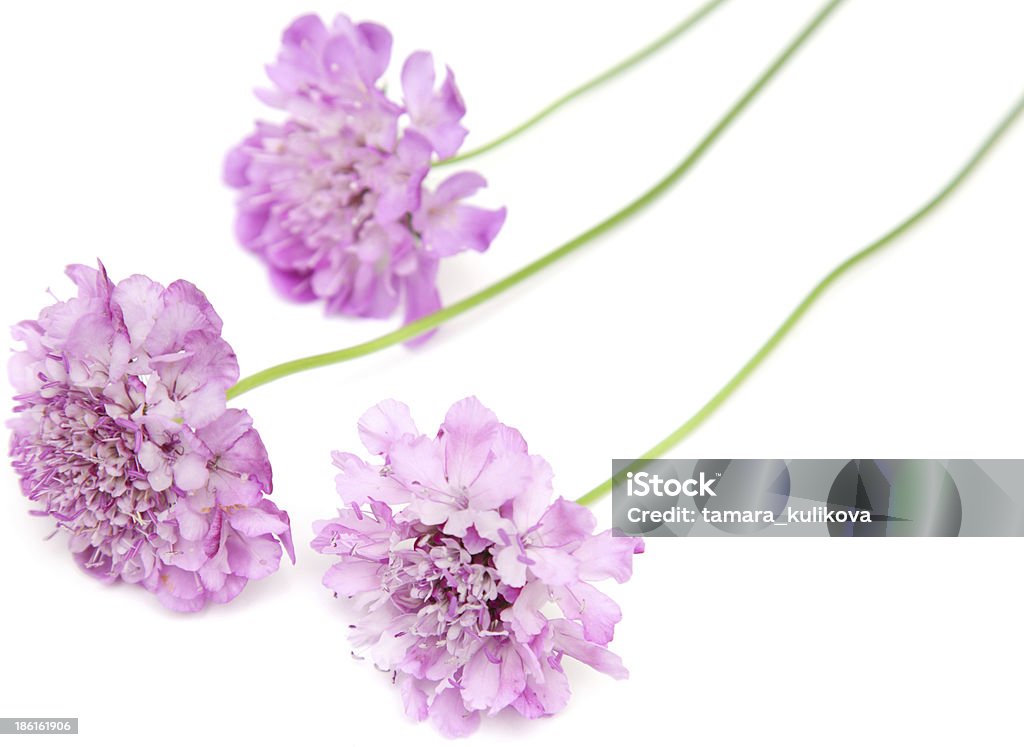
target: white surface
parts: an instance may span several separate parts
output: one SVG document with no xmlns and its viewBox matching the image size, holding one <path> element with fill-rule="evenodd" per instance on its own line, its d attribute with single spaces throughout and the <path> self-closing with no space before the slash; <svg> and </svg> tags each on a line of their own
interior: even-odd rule
<svg viewBox="0 0 1024 747">
<path fill-rule="evenodd" d="M 354 420 L 385 396 L 409 402 L 422 427 L 434 427 L 451 401 L 474 392 L 553 463 L 559 491 L 574 497 L 607 476 L 610 458 L 637 454 L 689 416 L 747 358 L 821 274 L 920 206 L 959 166 L 1024 89 L 1024 6 L 1016 0 L 854 0 L 845 5 L 684 182 L 638 219 L 503 298 L 451 324 L 421 352 L 397 349 L 274 384 L 237 400 L 253 414 L 275 464 L 275 499 L 293 518 L 300 559 L 229 604 L 193 617 L 170 614 L 139 588 L 103 588 L 80 573 L 45 521 L 29 517 L 10 468 L 4 468 L 0 562 L 4 599 L 0 716 L 80 716 L 82 744 L 386 744 L 443 742 L 429 726 L 407 723 L 387 677 L 348 656 L 346 612 L 318 582 L 329 562 L 309 549 L 310 522 L 335 510 L 330 449 L 358 447 Z M 469 107 L 470 145 L 480 144 L 657 35 L 698 3 L 402 2 L 351 0 L 342 7 L 329 3 L 5 3 L 0 10 L 2 221 L 7 268 L 0 279 L 3 324 L 37 314 L 49 285 L 66 296 L 62 266 L 101 257 L 116 279 L 139 271 L 165 283 L 187 277 L 209 294 L 246 374 L 280 361 L 366 339 L 394 325 L 325 319 L 315 306 L 289 306 L 272 295 L 261 267 L 232 240 L 233 194 L 218 181 L 222 154 L 266 111 L 250 96 L 290 19 L 309 9 L 383 22 L 395 32 L 396 58 L 427 47 L 454 67 Z M 1023 646 L 1020 583 L 1023 541 L 811 541 L 652 540 L 630 583 L 612 591 L 626 612 L 613 646 L 632 670 L 626 683 L 574 668 L 570 708 L 550 721 L 498 718 L 473 737 L 488 743 L 581 744 L 613 738 L 654 744 L 676 735 L 692 744 L 825 743 L 1017 743 Z M 674 455 L 699 457 L 1021 457 L 1024 145 L 1022 124 L 940 214 L 841 282 L 732 401 Z M 818 7 L 817 0 L 734 0 L 651 62 L 475 164 L 491 180 L 490 203 L 510 206 L 508 224 L 489 254 L 450 260 L 442 270 L 443 296 L 454 301 L 592 225 L 668 171 Z"/>
</svg>

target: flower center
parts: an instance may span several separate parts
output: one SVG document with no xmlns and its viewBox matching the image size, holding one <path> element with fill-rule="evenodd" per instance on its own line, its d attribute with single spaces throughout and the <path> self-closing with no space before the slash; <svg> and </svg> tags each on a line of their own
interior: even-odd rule
<svg viewBox="0 0 1024 747">
<path fill-rule="evenodd" d="M 278 149 L 260 155 L 276 173 L 270 184 L 274 210 L 285 234 L 302 236 L 304 244 L 314 251 L 308 261 L 311 267 L 316 265 L 326 252 L 339 246 L 348 246 L 356 242 L 365 223 L 373 217 L 376 200 L 373 192 L 359 172 L 358 155 L 364 151 L 342 135 L 327 136 L 302 126 L 295 126 L 280 139 Z"/>
<path fill-rule="evenodd" d="M 402 612 L 417 614 L 414 630 L 422 637 L 436 636 L 451 641 L 465 634 L 476 636 L 501 634 L 500 613 L 511 605 L 500 593 L 498 572 L 489 553 L 470 554 L 459 539 L 436 532 L 420 538 L 413 548 L 392 551 L 382 587 Z"/>
<path fill-rule="evenodd" d="M 71 386 L 63 382 L 49 381 L 37 392 L 18 396 L 15 411 L 32 413 L 39 429 L 32 433 L 15 431 L 12 444 L 12 463 L 29 498 L 43 505 L 45 513 L 55 517 L 58 528 L 72 533 L 72 551 L 86 554 L 83 561 L 87 567 L 95 568 L 108 565 L 111 573 L 120 573 L 125 564 L 133 560 L 148 541 L 158 539 L 155 534 L 156 515 L 168 508 L 173 498 L 168 491 L 156 492 L 149 487 L 146 474 L 139 466 L 136 454 L 143 438 L 142 427 L 128 419 L 112 417 L 108 412 L 111 401 L 95 390 Z"/>
</svg>

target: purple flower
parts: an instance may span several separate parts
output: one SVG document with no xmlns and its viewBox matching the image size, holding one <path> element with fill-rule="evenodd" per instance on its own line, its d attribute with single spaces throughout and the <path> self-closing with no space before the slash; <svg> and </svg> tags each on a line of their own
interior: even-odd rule
<svg viewBox="0 0 1024 747">
<path fill-rule="evenodd" d="M 239 190 L 236 232 L 241 243 L 268 263 L 273 283 L 286 297 L 298 301 L 325 299 L 328 312 L 363 317 L 388 317 L 404 301 L 406 322 L 428 314 L 441 306 L 435 283 L 439 259 L 467 250 L 486 251 L 503 224 L 506 210 L 487 210 L 462 203 L 487 183 L 478 173 L 455 173 L 434 190 L 424 184 L 433 159 L 454 156 L 467 132 L 460 122 L 466 110 L 449 69 L 438 87 L 432 54 L 417 51 L 407 58 L 401 73 L 403 102 L 390 101 L 380 82 L 390 60 L 391 36 L 385 28 L 371 23 L 356 24 L 339 15 L 328 29 L 317 16 L 303 16 L 285 30 L 277 62 L 266 68 L 275 89 L 257 92 L 263 101 L 288 113 L 284 124 L 257 122 L 255 131 L 227 155 L 225 181 Z"/>
<path fill-rule="evenodd" d="M 622 615 L 614 601 L 591 584 L 611 577 L 622 583 L 632 575 L 632 555 L 644 549 L 641 540 L 594 533 L 596 521 L 589 509 L 560 498 L 551 503 L 551 468 L 542 458 L 530 454 L 520 432 L 503 424 L 474 397 L 455 403 L 434 439 L 419 434 L 405 405 L 389 399 L 367 412 L 358 425 L 366 449 L 383 457 L 383 464 L 371 465 L 352 454 L 336 452 L 337 488 L 344 505 L 337 518 L 316 523 L 313 548 L 338 560 L 325 574 L 324 585 L 351 599 L 362 616 L 352 628 L 351 641 L 380 668 L 392 671 L 403 697 L 407 714 L 417 720 L 430 719 L 446 736 L 462 736 L 476 729 L 482 713 L 491 715 L 510 707 L 530 719 L 559 712 L 571 694 L 561 662 L 566 655 L 619 679 L 628 675 L 619 658 L 606 648 Z"/>
<path fill-rule="evenodd" d="M 263 578 L 278 569 L 283 547 L 294 561 L 288 515 L 263 495 L 272 491 L 271 467 L 263 444 L 246 411 L 226 408 L 226 390 L 239 379 L 235 354 L 221 336 L 221 320 L 203 294 L 191 284 L 180 280 L 166 288 L 139 274 L 113 285 L 102 265 L 97 269 L 74 265 L 66 270 L 78 288 L 78 296 L 45 308 L 36 320 L 16 324 L 12 335 L 25 346 L 10 361 L 10 378 L 17 391 L 10 452 L 25 495 L 40 507 L 32 513 L 54 517 L 57 532 L 68 535 L 70 550 L 84 569 L 102 580 L 141 584 L 171 610 L 198 611 L 209 601 L 228 602 L 252 579 Z"/>
</svg>

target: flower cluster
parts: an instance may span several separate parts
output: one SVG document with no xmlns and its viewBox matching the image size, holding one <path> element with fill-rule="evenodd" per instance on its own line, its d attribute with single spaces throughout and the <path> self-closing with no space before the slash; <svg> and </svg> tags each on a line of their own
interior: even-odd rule
<svg viewBox="0 0 1024 747">
<path fill-rule="evenodd" d="M 283 546 L 294 561 L 288 516 L 263 495 L 271 491 L 271 469 L 264 446 L 246 411 L 226 408 L 226 390 L 239 378 L 235 354 L 221 336 L 221 321 L 203 294 L 191 284 L 180 280 L 166 288 L 139 274 L 114 285 L 101 267 L 70 266 L 67 272 L 79 289 L 77 296 L 44 309 L 37 320 L 18 323 L 12 333 L 25 347 L 11 359 L 10 376 L 17 393 L 10 452 L 25 495 L 41 507 L 33 513 L 52 516 L 82 568 L 103 580 L 141 584 L 174 611 L 197 611 L 208 602 L 228 602 L 251 580 L 266 577 L 278 568 Z"/>
<path fill-rule="evenodd" d="M 631 576 L 633 554 L 644 550 L 640 540 L 594 532 L 595 518 L 587 508 L 561 498 L 551 503 L 551 469 L 542 458 L 530 454 L 520 432 L 503 424 L 473 397 L 454 404 L 435 439 L 419 434 L 405 405 L 386 400 L 365 414 L 358 427 L 366 449 L 383 457 L 383 465 L 372 466 L 353 454 L 336 452 L 337 488 L 344 505 L 337 518 L 317 523 L 313 548 L 338 559 L 324 576 L 324 584 L 338 594 L 351 597 L 362 616 L 352 628 L 353 645 L 369 654 L 376 666 L 393 672 L 408 714 L 416 720 L 430 719 L 446 736 L 462 736 L 475 730 L 482 713 L 493 714 L 510 707 L 530 719 L 561 711 L 571 695 L 561 658 L 570 656 L 618 679 L 628 675 L 618 657 L 606 649 L 621 614 L 616 603 L 590 583 L 610 578 L 623 582 Z"/>
<path fill-rule="evenodd" d="M 505 220 L 505 210 L 487 210 L 462 203 L 487 183 L 472 171 L 453 174 L 432 190 L 423 184 L 434 157 L 447 158 L 455 154 L 467 133 L 460 121 L 466 111 L 450 70 L 440 87 L 436 85 L 434 59 L 425 51 L 408 56 L 401 73 L 403 103 L 390 101 L 379 81 L 390 63 L 391 35 L 384 27 L 370 23 L 355 24 L 339 15 L 329 29 L 316 15 L 299 18 L 284 33 L 279 58 L 266 69 L 275 89 L 257 92 L 265 103 L 288 112 L 284 124 L 258 122 L 253 133 L 227 155 L 224 179 L 239 191 L 236 233 L 241 243 L 268 263 L 274 285 L 293 301 L 324 299 L 330 313 L 367 317 L 388 317 L 404 298 L 406 321 L 427 315 L 441 306 L 435 280 L 440 259 L 468 250 L 486 251 Z"/>
</svg>

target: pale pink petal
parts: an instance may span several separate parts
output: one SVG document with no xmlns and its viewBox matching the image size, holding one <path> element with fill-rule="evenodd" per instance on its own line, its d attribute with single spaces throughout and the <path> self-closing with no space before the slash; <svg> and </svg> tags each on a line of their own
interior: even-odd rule
<svg viewBox="0 0 1024 747">
<path fill-rule="evenodd" d="M 457 490 L 467 491 L 477 478 L 490 456 L 490 447 L 496 436 L 499 423 L 494 413 L 485 407 L 474 397 L 469 397 L 454 404 L 449 410 L 442 426 L 445 457 L 445 472 L 449 483 Z"/>
<path fill-rule="evenodd" d="M 388 452 L 395 441 L 406 435 L 414 437 L 420 435 L 410 414 L 408 406 L 390 398 L 379 403 L 365 413 L 359 420 L 359 431 L 361 439 L 368 450 L 375 454 L 384 454 Z"/>
<path fill-rule="evenodd" d="M 536 533 L 543 545 L 547 547 L 564 549 L 568 552 L 572 552 L 587 538 L 591 536 L 596 525 L 596 519 L 591 511 L 586 507 L 560 497 L 547 510 L 540 520 Z"/>
<path fill-rule="evenodd" d="M 462 701 L 469 710 L 487 710 L 493 706 L 498 693 L 501 682 L 501 665 L 491 661 L 486 650 L 490 643 L 486 643 L 471 657 L 464 667 L 461 683 L 462 687 Z"/>
<path fill-rule="evenodd" d="M 410 492 L 402 487 L 398 482 L 382 475 L 380 469 L 372 467 L 355 455 L 342 452 L 333 452 L 333 464 L 341 471 L 336 478 L 336 489 L 345 505 L 362 504 L 370 500 L 380 501 L 386 503 L 404 503 L 410 501 Z"/>
<path fill-rule="evenodd" d="M 429 140 L 440 158 L 447 158 L 455 154 L 465 138 L 467 131 L 459 122 L 465 113 L 465 106 L 459 93 L 451 69 L 446 70 L 446 79 L 438 91 L 434 90 L 436 77 L 433 58 L 430 53 L 419 51 L 409 56 L 403 67 L 401 77 L 405 103 L 413 128 Z"/>
<path fill-rule="evenodd" d="M 501 659 L 499 688 L 494 698 L 489 713 L 493 715 L 514 702 L 522 693 L 526 686 L 526 674 L 521 655 L 515 646 L 506 645 L 501 648 Z"/>
<path fill-rule="evenodd" d="M 392 445 L 389 456 L 395 479 L 415 494 L 423 496 L 433 495 L 450 496 L 450 490 L 441 457 L 442 447 L 435 441 L 422 436 L 400 440 Z"/>
<path fill-rule="evenodd" d="M 521 695 L 512 704 L 520 714 L 529 719 L 534 719 L 550 715 L 561 711 L 568 702 L 571 692 L 567 678 L 562 671 L 553 668 L 545 661 L 541 661 L 543 677 L 529 677 L 525 688 Z"/>
<path fill-rule="evenodd" d="M 190 491 L 197 490 L 205 486 L 209 477 L 206 458 L 199 454 L 191 453 L 183 456 L 176 461 L 173 468 L 174 482 L 181 490 Z"/>
<path fill-rule="evenodd" d="M 197 611 L 205 605 L 205 590 L 196 573 L 187 571 L 170 566 L 166 566 L 160 573 L 156 594 L 162 604 L 175 611 L 190 612 Z"/>
<path fill-rule="evenodd" d="M 416 721 L 424 721 L 428 715 L 428 709 L 427 694 L 419 679 L 408 676 L 401 676 L 397 681 L 402 697 L 406 715 Z"/>
<path fill-rule="evenodd" d="M 527 567 L 520 559 L 520 549 L 513 544 L 496 551 L 492 550 L 494 557 L 494 564 L 503 581 L 511 587 L 520 588 L 526 584 L 527 578 Z"/>
<path fill-rule="evenodd" d="M 551 623 L 554 645 L 565 654 L 582 662 L 601 672 L 609 675 L 616 679 L 624 679 L 628 678 L 628 672 L 622 664 L 621 659 L 603 646 L 586 641 L 581 626 L 576 623 L 565 620 L 556 620 Z"/>
<path fill-rule="evenodd" d="M 516 525 L 523 532 L 535 526 L 549 507 L 552 493 L 553 471 L 550 465 L 542 458 L 531 454 L 531 466 L 528 482 L 515 497 L 512 504 L 512 518 Z"/>
<path fill-rule="evenodd" d="M 610 577 L 621 583 L 626 581 L 632 576 L 632 555 L 643 552 L 643 541 L 637 538 L 613 536 L 612 530 L 608 530 L 600 534 L 587 538 L 573 554 L 579 561 L 579 575 L 583 581 L 599 581 Z"/>
<path fill-rule="evenodd" d="M 458 689 L 450 688 L 444 690 L 435 696 L 429 707 L 429 719 L 442 735 L 451 738 L 467 736 L 475 731 L 479 725 L 479 712 L 475 711 L 471 712 L 466 710 Z"/>
<path fill-rule="evenodd" d="M 279 567 L 282 554 L 282 546 L 278 541 L 264 537 L 249 538 L 233 533 L 225 542 L 230 567 L 232 572 L 252 580 L 263 578 L 275 572 Z"/>
<path fill-rule="evenodd" d="M 289 523 L 279 515 L 265 511 L 263 508 L 257 506 L 234 509 L 227 513 L 227 518 L 231 525 L 243 535 L 250 537 L 254 537 L 267 534 L 281 535 L 289 531 L 290 527 Z"/>
<path fill-rule="evenodd" d="M 609 597 L 589 584 L 581 582 L 553 588 L 554 598 L 565 615 L 567 619 L 581 622 L 583 626 L 584 636 L 587 641 L 603 645 L 608 643 L 613 639 L 615 625 L 623 618 L 618 605 Z"/>
<path fill-rule="evenodd" d="M 501 612 L 501 618 L 510 624 L 516 637 L 522 640 L 531 639 L 542 631 L 547 623 L 547 617 L 540 611 L 550 600 L 548 587 L 540 582 L 534 581 L 525 585 L 511 607 Z"/>
<path fill-rule="evenodd" d="M 523 492 L 530 483 L 532 466 L 530 456 L 523 454 L 508 454 L 494 458 L 485 465 L 472 485 L 469 494 L 469 504 L 474 510 L 484 511 L 498 508 Z"/>
<path fill-rule="evenodd" d="M 162 296 L 164 288 L 144 275 L 134 275 L 118 283 L 112 294 L 112 300 L 120 309 L 133 347 L 141 348 L 161 313 L 163 306 Z"/>
<path fill-rule="evenodd" d="M 578 561 L 571 555 L 559 549 L 539 547 L 527 549 L 526 556 L 532 562 L 529 566 L 530 572 L 543 582 L 550 585 L 562 585 L 572 583 L 578 580 Z"/>
</svg>

